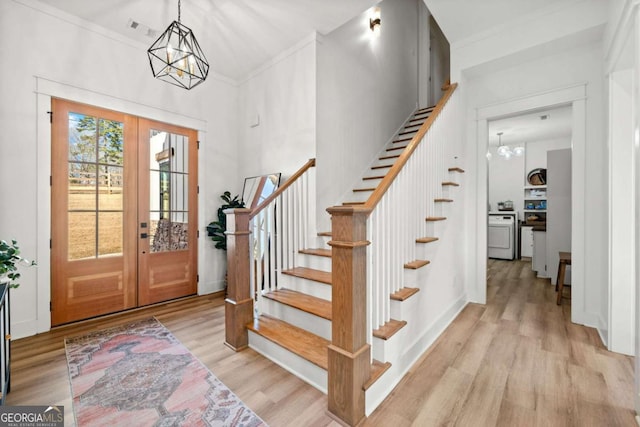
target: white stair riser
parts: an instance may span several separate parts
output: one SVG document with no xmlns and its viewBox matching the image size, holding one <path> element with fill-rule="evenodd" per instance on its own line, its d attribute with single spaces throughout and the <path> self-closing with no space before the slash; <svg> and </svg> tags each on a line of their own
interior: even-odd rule
<svg viewBox="0 0 640 427">
<path fill-rule="evenodd" d="M 280 287 L 304 293 L 316 297 L 328 300 L 331 300 L 331 294 L 332 290 L 330 285 L 323 283 L 310 280 L 282 274 L 281 276 Z"/>
<path fill-rule="evenodd" d="M 282 347 L 250 330 L 249 332 L 249 347 L 266 357 L 272 361 L 316 388 L 326 394 L 327 392 L 327 371 Z"/>
<path fill-rule="evenodd" d="M 373 337 L 372 344 L 372 355 L 374 359 L 382 361 L 394 363 L 401 355 L 403 350 L 399 344 L 406 340 L 405 335 L 407 326 L 406 325 L 390 338 L 387 341 L 379 338 Z"/>
<path fill-rule="evenodd" d="M 263 298 L 261 308 L 263 314 L 268 314 L 295 326 L 308 331 L 323 338 L 331 341 L 331 321 L 303 311 L 298 309 L 267 298 Z"/>
<path fill-rule="evenodd" d="M 437 237 L 441 238 L 444 230 L 446 227 L 446 225 L 447 219 L 440 221 L 428 221 L 427 224 L 426 231 L 427 229 L 427 234 L 431 237 Z"/>
<path fill-rule="evenodd" d="M 428 243 L 416 243 L 416 257 L 419 259 L 428 260 L 432 261 L 435 257 L 437 253 L 440 240 L 432 242 Z"/>
<path fill-rule="evenodd" d="M 421 291 L 404 301 L 391 300 L 390 309 L 391 318 L 398 320 L 407 320 L 409 315 L 415 310 L 415 307 L 418 302 L 420 296 L 419 294 Z M 410 286 L 413 287 L 419 287 L 417 286 Z"/>
<path fill-rule="evenodd" d="M 322 256 L 306 254 L 299 254 L 298 259 L 298 267 L 305 267 L 323 271 L 331 271 L 331 258 Z"/>
</svg>

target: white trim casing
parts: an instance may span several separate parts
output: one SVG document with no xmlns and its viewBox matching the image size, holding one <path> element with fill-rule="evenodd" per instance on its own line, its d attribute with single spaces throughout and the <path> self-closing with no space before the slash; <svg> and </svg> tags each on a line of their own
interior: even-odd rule
<svg viewBox="0 0 640 427">
<path fill-rule="evenodd" d="M 38 266 L 35 270 L 37 291 L 36 300 L 36 319 L 28 322 L 12 323 L 12 333 L 15 339 L 48 331 L 51 327 L 50 310 L 51 288 L 50 250 L 51 220 L 50 180 L 51 170 L 51 127 L 48 113 L 51 109 L 51 98 L 56 97 L 102 107 L 198 130 L 198 138 L 203 144 L 206 135 L 207 121 L 179 114 L 100 93 L 36 76 L 35 82 L 37 125 L 37 222 L 37 250 L 35 259 L 38 259 Z M 202 236 L 198 241 L 198 272 L 201 278 L 205 242 L 206 238 Z M 205 230 L 204 203 L 198 203 L 198 230 Z M 212 292 L 217 284 L 211 284 L 200 282 L 198 286 L 198 295 Z M 204 167 L 199 167 L 199 177 L 200 194 L 206 194 L 206 184 L 203 180 Z M 204 156 L 205 150 L 199 150 L 199 165 L 206 164 Z"/>
</svg>

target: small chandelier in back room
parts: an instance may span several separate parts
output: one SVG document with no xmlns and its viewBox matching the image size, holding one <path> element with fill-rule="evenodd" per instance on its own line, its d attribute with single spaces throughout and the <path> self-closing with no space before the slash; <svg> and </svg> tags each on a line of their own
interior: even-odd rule
<svg viewBox="0 0 640 427">
<path fill-rule="evenodd" d="M 187 89 L 191 89 L 204 81 L 208 75 L 209 65 L 191 29 L 181 24 L 181 0 L 178 0 L 178 20 L 172 22 L 162 35 L 152 45 L 147 52 L 154 77 Z"/>
<path fill-rule="evenodd" d="M 521 146 L 514 147 L 512 148 L 506 145 L 502 145 L 501 138 L 504 132 L 498 132 L 497 134 L 499 138 L 498 146 L 497 150 L 497 154 L 508 159 L 514 156 L 521 156 L 524 154 L 525 148 Z"/>
</svg>

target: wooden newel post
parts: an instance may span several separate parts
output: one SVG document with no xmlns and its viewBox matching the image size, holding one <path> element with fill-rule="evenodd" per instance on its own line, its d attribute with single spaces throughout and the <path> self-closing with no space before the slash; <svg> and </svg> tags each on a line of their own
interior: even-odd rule
<svg viewBox="0 0 640 427">
<path fill-rule="evenodd" d="M 225 344 L 234 350 L 238 351 L 248 347 L 248 333 L 246 325 L 253 321 L 253 301 L 250 291 L 250 276 L 249 241 L 250 237 L 249 222 L 250 209 L 228 209 L 224 211 L 226 215 L 227 229 L 226 233 L 227 237 L 227 296 L 225 300 Z"/>
<path fill-rule="evenodd" d="M 328 350 L 328 408 L 330 412 L 351 426 L 356 425 L 365 418 L 365 395 L 364 386 L 370 377 L 370 346 L 367 342 L 366 295 L 366 247 L 369 243 L 366 239 L 366 222 L 371 209 L 353 206 L 338 206 L 326 209 L 332 216 L 332 240 L 328 243 L 332 248 L 332 342 Z"/>
</svg>

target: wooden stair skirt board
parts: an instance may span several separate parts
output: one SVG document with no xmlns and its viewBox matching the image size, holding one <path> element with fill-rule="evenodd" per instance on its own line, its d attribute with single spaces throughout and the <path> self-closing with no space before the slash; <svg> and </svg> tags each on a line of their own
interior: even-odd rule
<svg viewBox="0 0 640 427">
<path fill-rule="evenodd" d="M 442 183 L 442 186 L 453 186 L 457 187 L 460 185 L 457 183 L 449 181 L 447 181 Z"/>
<path fill-rule="evenodd" d="M 428 222 L 442 221 L 448 219 L 445 217 L 428 217 L 424 219 Z"/>
<path fill-rule="evenodd" d="M 287 289 L 280 289 L 265 294 L 264 297 L 278 302 L 325 319 L 330 320 L 332 319 L 332 306 L 331 301 L 326 300 L 299 292 Z"/>
<path fill-rule="evenodd" d="M 415 288 L 405 287 L 401 289 L 390 295 L 391 300 L 400 301 L 404 301 L 406 300 L 421 290 L 418 288 Z"/>
<path fill-rule="evenodd" d="M 330 249 L 316 248 L 308 248 L 310 249 L 304 249 L 298 251 L 302 254 L 311 255 L 325 257 L 332 257 L 332 250 Z"/>
<path fill-rule="evenodd" d="M 466 172 L 462 169 L 458 167 L 453 167 L 448 169 L 449 172 L 454 172 L 463 173 Z"/>
<path fill-rule="evenodd" d="M 417 239 L 416 238 L 416 243 L 431 243 L 439 240 L 439 238 L 437 237 L 422 237 Z"/>
<path fill-rule="evenodd" d="M 408 263 L 404 264 L 404 269 L 409 269 L 416 270 L 430 264 L 430 261 L 426 260 L 415 260 Z"/>
<path fill-rule="evenodd" d="M 438 198 L 434 199 L 434 202 L 439 203 L 441 202 L 448 203 L 455 201 L 453 199 L 445 198 Z"/>
<path fill-rule="evenodd" d="M 401 321 L 393 319 L 390 319 L 387 323 L 379 328 L 373 331 L 373 336 L 380 339 L 384 340 L 388 340 L 408 323 L 405 321 Z"/>
<path fill-rule="evenodd" d="M 247 325 L 248 329 L 255 334 L 316 366 L 324 371 L 328 371 L 328 353 L 327 349 L 330 344 L 330 341 L 311 333 L 270 316 L 266 315 L 262 315 L 259 319 Z M 373 359 L 371 366 L 371 373 L 370 378 L 363 387 L 366 390 L 380 378 L 392 365 L 388 362 L 384 363 Z M 319 383 L 323 381 L 312 380 L 311 382 Z"/>
<path fill-rule="evenodd" d="M 295 267 L 295 268 L 288 270 L 281 271 L 283 275 L 284 274 L 314 281 L 331 285 L 331 273 L 329 272 L 302 267 Z"/>
</svg>

